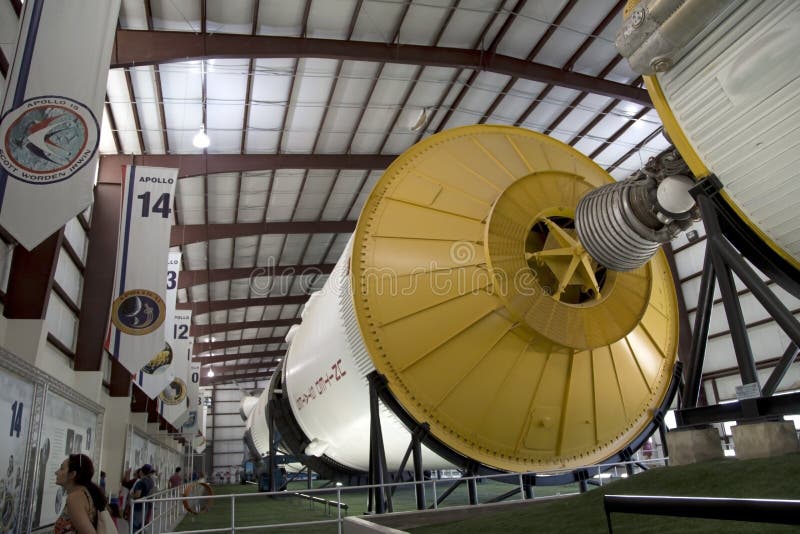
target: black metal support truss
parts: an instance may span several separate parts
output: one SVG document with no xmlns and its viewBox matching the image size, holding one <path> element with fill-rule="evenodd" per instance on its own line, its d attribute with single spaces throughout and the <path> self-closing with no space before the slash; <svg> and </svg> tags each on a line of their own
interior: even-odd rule
<svg viewBox="0 0 800 534">
<path fill-rule="evenodd" d="M 380 420 L 380 408 L 378 394 L 378 390 L 381 386 L 380 382 L 381 376 L 374 372 L 368 375 L 369 387 L 370 417 L 370 446 L 369 469 L 369 485 L 374 486 L 369 491 L 368 511 L 380 514 L 393 511 L 391 493 L 387 491 L 384 485 L 389 477 L 388 473 Z"/>
<path fill-rule="evenodd" d="M 727 212 L 721 208 L 717 197 L 723 185 L 712 175 L 701 181 L 692 191 L 700 209 L 707 233 L 706 250 L 690 354 L 680 408 L 676 414 L 678 425 L 685 426 L 732 420 L 755 419 L 800 412 L 800 402 L 785 400 L 777 404 L 767 400 L 774 394 L 782 378 L 797 356 L 800 339 L 800 323 L 769 287 L 743 258 L 743 254 L 732 245 L 744 239 L 737 233 L 737 227 L 729 224 L 721 225 L 721 221 L 727 221 Z M 759 394 L 758 398 L 748 399 L 732 404 L 697 408 L 702 380 L 702 372 L 715 286 L 718 282 L 719 288 L 728 322 L 742 383 L 756 389 Z M 763 388 L 759 382 L 745 322 L 733 278 L 734 274 L 745 284 L 774 320 L 786 333 L 792 341 Z"/>
</svg>

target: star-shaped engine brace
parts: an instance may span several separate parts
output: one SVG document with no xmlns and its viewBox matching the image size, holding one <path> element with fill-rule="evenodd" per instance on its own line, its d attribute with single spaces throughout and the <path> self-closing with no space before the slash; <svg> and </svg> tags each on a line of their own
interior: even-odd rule
<svg viewBox="0 0 800 534">
<path fill-rule="evenodd" d="M 545 223 L 549 231 L 543 250 L 526 254 L 526 260 L 534 259 L 537 263 L 547 265 L 560 284 L 552 296 L 559 302 L 567 286 L 579 285 L 584 291 L 593 290 L 595 299 L 601 299 L 600 288 L 595 273 L 594 262 L 577 238 L 549 218 L 540 220 Z"/>
</svg>

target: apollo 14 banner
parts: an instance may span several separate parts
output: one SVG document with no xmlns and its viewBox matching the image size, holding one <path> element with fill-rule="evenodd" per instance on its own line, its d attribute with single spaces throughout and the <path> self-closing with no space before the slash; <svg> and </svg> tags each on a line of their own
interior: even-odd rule
<svg viewBox="0 0 800 534">
<path fill-rule="evenodd" d="M 0 121 L 0 223 L 29 251 L 86 208 L 91 203 L 100 128 L 110 57 L 121 0 L 71 0 L 67 2 L 29 0 L 24 3 L 24 12 L 14 59 L 7 82 Z"/>
<path fill-rule="evenodd" d="M 137 374 L 164 348 L 165 340 L 164 323 L 166 316 L 165 294 L 172 208 L 178 170 L 174 169 L 134 166 L 126 166 L 116 266 L 116 272 L 107 349 L 117 360 L 133 374 Z"/>
<path fill-rule="evenodd" d="M 166 346 L 170 352 L 170 363 L 169 367 L 171 378 L 167 386 L 163 388 L 158 398 L 160 414 L 175 427 L 180 427 L 187 418 L 191 403 L 195 400 L 190 397 L 190 364 L 193 339 L 190 335 L 191 317 L 191 311 L 175 311 L 171 327 L 168 331 Z"/>
</svg>

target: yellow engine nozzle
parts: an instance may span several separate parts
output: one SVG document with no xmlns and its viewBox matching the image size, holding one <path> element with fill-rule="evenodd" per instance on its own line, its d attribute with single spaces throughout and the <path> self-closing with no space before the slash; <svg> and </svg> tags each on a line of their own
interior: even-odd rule
<svg viewBox="0 0 800 534">
<path fill-rule="evenodd" d="M 572 148 L 549 137 L 520 128 L 481 125 L 454 129 L 432 136 L 401 155 L 384 173 L 365 205 L 355 233 L 351 269 L 356 315 L 375 368 L 386 377 L 392 394 L 417 423 L 428 422 L 433 436 L 457 453 L 494 468 L 515 471 L 547 470 L 599 462 L 619 452 L 645 429 L 668 392 L 677 350 L 677 306 L 672 278 L 662 251 L 643 267 L 624 273 L 604 270 L 585 253 L 574 227 L 575 206 L 584 194 L 614 180 L 596 164 Z"/>
</svg>

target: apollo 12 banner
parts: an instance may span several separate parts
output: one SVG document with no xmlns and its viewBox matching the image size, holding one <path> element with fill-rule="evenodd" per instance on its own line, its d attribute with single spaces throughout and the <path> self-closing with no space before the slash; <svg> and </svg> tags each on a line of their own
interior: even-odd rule
<svg viewBox="0 0 800 534">
<path fill-rule="evenodd" d="M 126 166 L 116 265 L 116 272 L 107 349 L 117 360 L 133 374 L 138 374 L 165 346 L 164 322 L 166 317 L 165 297 L 172 208 L 178 169 L 135 166 Z"/>
<path fill-rule="evenodd" d="M 39 0 L 26 0 L 17 46 L 7 83 L 0 122 L 0 222 L 27 250 L 33 248 L 86 208 L 91 203 L 100 129 L 110 57 L 121 0 L 71 0 L 67 2 Z"/>
<path fill-rule="evenodd" d="M 168 333 L 166 345 L 170 348 L 171 358 L 170 370 L 171 378 L 170 382 L 161 392 L 158 398 L 159 402 L 159 408 L 161 415 L 175 427 L 179 427 L 188 417 L 188 411 L 193 400 L 189 395 L 189 386 L 190 380 L 189 373 L 193 339 L 190 335 L 191 317 L 191 311 L 175 311 L 171 329 Z"/>
</svg>

